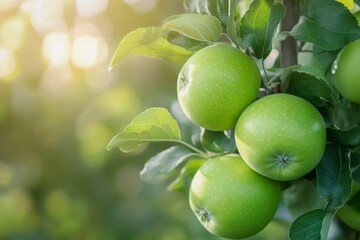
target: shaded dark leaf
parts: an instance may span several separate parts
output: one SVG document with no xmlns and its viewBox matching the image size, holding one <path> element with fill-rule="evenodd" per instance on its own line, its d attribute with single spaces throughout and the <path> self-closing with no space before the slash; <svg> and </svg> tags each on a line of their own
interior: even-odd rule
<svg viewBox="0 0 360 240">
<path fill-rule="evenodd" d="M 285 14 L 285 9 L 282 4 L 276 1 L 272 0 L 254 0 L 251 4 L 249 9 L 241 19 L 240 30 L 240 35 L 244 44 L 245 45 L 252 48 L 254 52 L 255 57 L 259 59 L 263 59 L 267 57 L 271 51 L 271 47 L 272 39 L 278 26 Z"/>
<path fill-rule="evenodd" d="M 333 127 L 327 128 L 327 135 L 328 141 L 334 142 L 345 146 L 351 147 L 355 147 L 359 145 L 360 145 L 360 125 L 357 125 L 352 128 L 348 130 L 344 131 Z"/>
<path fill-rule="evenodd" d="M 330 51 L 340 49 L 349 43 L 360 38 L 360 29 L 357 20 L 343 4 L 333 0 L 324 0 L 320 1 L 316 0 L 301 0 L 301 16 L 298 24 L 294 27 L 290 33 L 293 37 L 301 41 L 314 43 L 318 47 Z"/>
<path fill-rule="evenodd" d="M 319 107 L 325 106 L 332 101 L 331 90 L 327 83 L 323 79 L 325 78 L 321 74 L 313 71 L 311 67 L 306 66 L 302 66 L 301 69 L 295 69 L 288 74 L 287 81 L 287 85 L 284 90 L 287 93 L 295 95 L 305 99 L 313 104 L 314 106 Z"/>
<path fill-rule="evenodd" d="M 347 201 L 351 191 L 351 181 L 352 183 L 350 168 L 350 163 L 349 159 L 346 155 L 345 150 L 341 149 L 338 145 L 332 144 L 328 144 L 322 159 L 316 168 L 318 183 L 317 185 L 319 196 L 328 200 L 327 210 L 333 211 L 343 206 Z"/>
<path fill-rule="evenodd" d="M 339 103 L 336 104 L 334 108 L 329 108 L 330 114 L 331 114 L 331 118 L 335 128 L 345 131 L 349 130 L 360 123 L 360 105 L 351 102 L 346 99 L 342 99 Z"/>
<path fill-rule="evenodd" d="M 327 214 L 324 210 L 318 209 L 317 209 L 306 213 L 298 217 L 291 225 L 289 231 L 289 238 L 292 240 L 321 240 L 322 230 L 323 226 L 323 222 Z"/>
</svg>

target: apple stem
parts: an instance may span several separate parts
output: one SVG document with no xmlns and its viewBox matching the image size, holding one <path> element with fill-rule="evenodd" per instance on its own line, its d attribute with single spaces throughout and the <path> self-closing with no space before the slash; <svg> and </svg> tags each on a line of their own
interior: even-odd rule
<svg viewBox="0 0 360 240">
<path fill-rule="evenodd" d="M 207 156 L 207 153 L 191 145 L 184 141 L 180 140 L 173 140 L 171 141 L 179 143 L 187 147 L 197 153 L 201 156 Z"/>
</svg>

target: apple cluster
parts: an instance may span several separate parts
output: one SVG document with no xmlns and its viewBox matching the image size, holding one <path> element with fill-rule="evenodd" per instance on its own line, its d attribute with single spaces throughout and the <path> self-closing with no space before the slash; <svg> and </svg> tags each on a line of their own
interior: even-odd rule
<svg viewBox="0 0 360 240">
<path fill-rule="evenodd" d="M 178 99 L 182 109 L 191 121 L 203 128 L 214 131 L 221 131 L 234 129 L 238 154 L 227 155 L 210 159 L 198 170 L 193 179 L 190 188 L 190 205 L 199 220 L 208 231 L 218 236 L 229 238 L 246 238 L 259 232 L 271 221 L 278 207 L 280 199 L 280 181 L 287 181 L 299 178 L 310 172 L 320 161 L 325 149 L 326 141 L 326 127 L 322 116 L 314 106 L 302 98 L 281 92 L 258 98 L 261 81 L 261 76 L 258 66 L 251 57 L 231 46 L 223 44 L 216 44 L 204 48 L 195 53 L 184 65 L 179 74 L 177 86 Z"/>
</svg>

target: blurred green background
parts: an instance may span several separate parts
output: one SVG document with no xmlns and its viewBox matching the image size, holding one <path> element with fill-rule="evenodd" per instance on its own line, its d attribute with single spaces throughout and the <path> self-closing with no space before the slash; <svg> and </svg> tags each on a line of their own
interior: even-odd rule
<svg viewBox="0 0 360 240">
<path fill-rule="evenodd" d="M 165 147 L 161 145 L 154 145 L 126 155 L 117 150 L 106 151 L 105 147 L 111 138 L 130 122 L 132 118 L 148 107 L 157 106 L 170 107 L 176 97 L 176 78 L 182 64 L 138 57 L 129 57 L 119 63 L 110 75 L 107 66 L 119 42 L 125 34 L 140 27 L 159 26 L 167 16 L 185 12 L 181 0 L 172 1 L 164 0 L 0 0 L 0 239 L 104 239 L 149 240 L 216 239 L 202 228 L 189 208 L 186 194 L 166 191 L 166 184 L 146 184 L 139 179 L 139 172 L 147 159 Z"/>
</svg>

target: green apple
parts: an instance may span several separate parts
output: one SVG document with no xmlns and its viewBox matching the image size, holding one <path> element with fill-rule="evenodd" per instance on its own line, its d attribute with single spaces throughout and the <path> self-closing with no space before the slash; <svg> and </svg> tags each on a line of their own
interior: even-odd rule
<svg viewBox="0 0 360 240">
<path fill-rule="evenodd" d="M 180 105 L 187 117 L 196 124 L 204 128 L 215 131 L 221 131 L 234 128 L 238 118 L 243 110 L 256 99 L 259 90 L 261 78 L 259 70 L 254 61 L 246 54 L 228 45 L 220 44 L 206 47 L 197 52 L 189 58 L 180 71 L 177 84 L 177 92 Z"/>
<path fill-rule="evenodd" d="M 214 158 L 207 161 L 196 173 L 191 183 L 189 199 L 190 206 L 198 219 L 207 230 L 215 235 L 228 238 L 243 238 L 251 236 L 261 231 L 272 219 L 277 209 L 281 196 L 280 183 L 265 177 L 257 173 L 247 166 L 247 165 L 239 155 L 232 154 Z"/>
<path fill-rule="evenodd" d="M 326 141 L 326 130 L 324 121 L 321 115 L 314 106 L 305 100 L 294 95 L 279 93 L 264 97 L 251 104 L 241 115 L 235 129 L 235 141 L 240 154 L 249 166 L 259 173 L 272 179 L 284 181 L 297 179 L 303 176 L 314 168 L 321 159 L 325 149 Z"/>
<path fill-rule="evenodd" d="M 359 91 L 360 87 L 360 69 L 359 65 L 360 53 L 360 39 L 351 43 L 344 47 L 344 48 L 340 53 L 337 59 L 334 63 L 333 68 L 333 82 L 335 87 L 342 96 L 353 102 L 360 104 L 360 95 Z"/>
<path fill-rule="evenodd" d="M 341 208 L 337 211 L 337 216 L 338 216 L 340 220 L 353 229 L 357 231 L 360 231 L 360 201 L 359 203 L 360 197 L 360 183 L 354 181 L 352 185 L 352 191 L 351 195 L 347 204 L 346 204 Z"/>
</svg>

